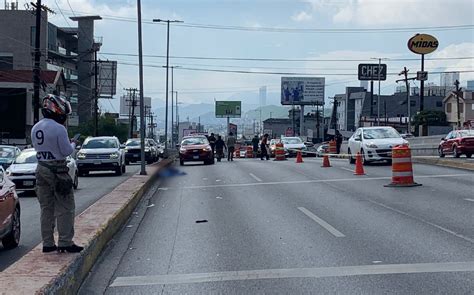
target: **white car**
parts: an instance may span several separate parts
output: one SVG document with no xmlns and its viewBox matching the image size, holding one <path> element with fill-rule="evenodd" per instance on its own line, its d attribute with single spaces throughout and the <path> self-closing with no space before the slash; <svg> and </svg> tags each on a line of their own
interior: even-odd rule
<svg viewBox="0 0 474 295">
<path fill-rule="evenodd" d="M 283 137 L 282 136 L 281 141 L 283 144 L 285 152 L 285 155 L 290 156 L 296 156 L 296 155 L 298 151 L 302 151 L 303 156 L 307 150 L 307 148 L 303 141 L 298 137 Z"/>
<path fill-rule="evenodd" d="M 354 134 L 349 138 L 348 145 L 348 151 L 350 163 L 355 163 L 355 157 L 358 152 L 362 155 L 362 160 L 364 164 L 374 161 L 381 161 L 385 160 L 391 163 L 392 151 L 392 147 L 399 145 L 408 145 L 409 143 L 392 127 L 379 126 L 377 127 L 366 127 L 358 128 Z"/>
<path fill-rule="evenodd" d="M 10 167 L 6 170 L 6 174 L 9 179 L 14 182 L 18 191 L 34 191 L 36 184 L 36 170 L 38 163 L 35 150 L 31 148 L 30 149 L 26 149 L 21 152 Z M 78 179 L 78 171 L 77 167 L 76 162 L 72 157 L 67 157 L 67 166 L 69 169 L 69 174 L 73 182 L 74 189 L 77 189 L 79 180 Z"/>
<path fill-rule="evenodd" d="M 92 171 L 113 171 L 119 176 L 126 172 L 125 154 L 124 150 L 125 146 L 121 145 L 117 137 L 113 136 L 103 136 L 101 137 L 89 137 L 85 140 L 83 145 L 79 149 L 76 156 L 79 173 L 80 176 L 86 176 Z"/>
</svg>

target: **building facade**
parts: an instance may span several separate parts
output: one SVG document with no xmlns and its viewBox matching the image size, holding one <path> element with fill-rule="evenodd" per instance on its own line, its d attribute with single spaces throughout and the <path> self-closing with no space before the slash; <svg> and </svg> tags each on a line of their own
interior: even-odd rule
<svg viewBox="0 0 474 295">
<path fill-rule="evenodd" d="M 457 97 L 456 93 L 453 91 L 446 96 L 443 101 L 444 103 L 444 107 L 447 118 L 448 123 L 453 127 L 457 127 L 458 125 L 463 126 L 466 121 L 474 120 L 474 101 L 473 96 L 474 92 L 470 91 L 459 92 Z M 458 115 L 458 107 L 459 109 L 459 118 Z M 459 103 L 457 102 L 459 98 Z"/>
</svg>

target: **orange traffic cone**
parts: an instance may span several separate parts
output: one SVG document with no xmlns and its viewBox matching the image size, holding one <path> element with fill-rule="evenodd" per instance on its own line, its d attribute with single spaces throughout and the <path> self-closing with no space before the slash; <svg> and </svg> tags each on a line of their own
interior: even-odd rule
<svg viewBox="0 0 474 295">
<path fill-rule="evenodd" d="M 299 151 L 297 152 L 296 163 L 301 163 L 305 162 L 303 160 L 301 151 Z"/>
<path fill-rule="evenodd" d="M 356 165 L 354 175 L 365 175 L 365 174 L 362 162 L 362 155 L 359 153 L 357 153 L 356 158 Z"/>
<path fill-rule="evenodd" d="M 330 160 L 329 162 L 329 157 L 326 153 L 323 157 L 323 164 L 324 165 L 320 166 L 324 168 L 331 167 Z"/>
</svg>

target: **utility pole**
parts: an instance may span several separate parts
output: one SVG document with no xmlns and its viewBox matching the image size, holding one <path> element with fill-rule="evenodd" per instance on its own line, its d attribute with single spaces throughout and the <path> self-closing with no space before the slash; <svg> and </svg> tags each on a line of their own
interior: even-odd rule
<svg viewBox="0 0 474 295">
<path fill-rule="evenodd" d="M 147 126 L 147 122 L 146 121 L 148 118 L 148 121 L 151 114 L 151 106 L 144 106 L 145 112 L 144 116 L 145 120 L 145 126 Z M 146 137 L 150 137 L 150 134 L 146 135 L 144 136 Z M 149 122 L 148 123 L 149 125 Z"/>
<path fill-rule="evenodd" d="M 98 84 L 98 70 L 97 53 L 97 49 L 94 49 L 94 71 L 95 87 L 94 108 L 94 132 L 96 137 L 99 136 L 99 132 L 98 119 L 99 115 L 98 110 L 98 99 L 99 95 Z"/>
<path fill-rule="evenodd" d="M 37 0 L 35 5 L 33 2 L 31 6 L 35 7 L 35 40 L 34 57 L 33 80 L 34 85 L 33 102 L 33 121 L 35 125 L 39 120 L 40 98 L 40 88 L 41 80 L 40 82 L 41 68 L 40 64 L 41 60 L 41 30 L 42 10 L 45 10 L 46 12 L 55 13 L 46 6 L 42 4 L 42 0 Z"/>
<path fill-rule="evenodd" d="M 171 20 L 153 19 L 153 22 L 165 22 L 167 25 L 167 45 L 166 66 L 166 93 L 165 114 L 165 153 L 167 156 L 168 144 L 168 102 L 169 88 L 168 90 L 169 84 L 168 80 L 169 78 L 169 49 L 170 41 L 169 43 L 170 37 L 170 23 L 182 23 L 182 21 L 175 20 Z"/>
<path fill-rule="evenodd" d="M 399 73 L 399 76 L 404 76 L 404 78 L 399 80 L 396 80 L 397 83 L 403 81 L 405 82 L 407 97 L 407 111 L 408 115 L 407 128 L 407 133 L 410 134 L 411 132 L 411 104 L 410 93 L 409 80 L 414 80 L 417 78 L 408 78 L 408 74 L 409 70 L 405 67 L 404 66 L 404 70 Z"/>
<path fill-rule="evenodd" d="M 459 92 L 460 90 L 459 85 L 460 83 L 457 79 L 454 84 L 456 88 L 456 94 L 457 112 L 457 126 L 459 130 L 461 127 L 461 122 L 460 105 Z"/>
<path fill-rule="evenodd" d="M 137 89 L 135 88 L 126 88 L 128 89 L 123 89 L 128 92 L 128 97 L 130 97 L 126 100 L 128 104 L 129 108 L 129 113 L 130 129 L 129 134 L 130 138 L 133 138 L 133 134 L 135 115 L 134 116 L 135 110 L 136 105 L 137 107 L 136 97 L 136 93 Z"/>
<path fill-rule="evenodd" d="M 144 108 L 144 100 L 143 65 L 143 59 L 142 36 L 142 27 L 141 4 L 141 0 L 137 0 L 138 37 L 139 65 L 139 74 L 140 108 L 140 142 L 141 150 L 140 154 L 141 162 L 141 166 L 140 175 L 146 175 L 145 158 L 145 137 Z"/>
</svg>

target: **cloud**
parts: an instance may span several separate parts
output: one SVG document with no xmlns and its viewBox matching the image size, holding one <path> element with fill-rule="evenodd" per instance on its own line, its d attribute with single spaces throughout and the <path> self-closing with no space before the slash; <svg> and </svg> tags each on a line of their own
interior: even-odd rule
<svg viewBox="0 0 474 295">
<path fill-rule="evenodd" d="M 306 11 L 302 11 L 292 16 L 292 20 L 298 22 L 304 22 L 312 20 L 312 15 L 307 13 Z"/>
<path fill-rule="evenodd" d="M 451 1 L 441 0 L 348 0 L 330 1 L 326 0 L 305 0 L 304 2 L 311 4 L 311 13 L 318 13 L 330 16 L 334 23 L 345 24 L 357 24 L 365 26 L 378 25 L 398 25 L 402 26 L 413 25 L 450 25 L 472 23 L 472 12 L 474 9 L 474 2 L 471 0 L 453 0 Z M 451 17 L 447 14 L 448 4 L 456 8 L 456 17 Z"/>
<path fill-rule="evenodd" d="M 466 59 L 462 60 L 426 60 L 426 67 L 428 68 L 439 69 L 436 71 L 474 71 L 474 59 Z M 472 54 L 474 51 L 474 42 L 464 42 L 466 43 L 452 44 L 447 46 L 440 50 L 439 50 L 428 56 L 428 58 L 466 57 L 472 56 Z M 460 80 L 462 85 L 465 85 L 467 80 L 474 80 L 474 72 L 465 72 L 460 74 Z"/>
</svg>

